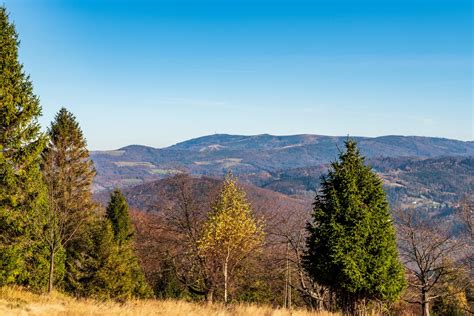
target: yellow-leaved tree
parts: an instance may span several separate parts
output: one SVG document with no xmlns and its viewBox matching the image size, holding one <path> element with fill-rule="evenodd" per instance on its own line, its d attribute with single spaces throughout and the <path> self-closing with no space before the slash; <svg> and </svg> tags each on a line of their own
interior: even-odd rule
<svg viewBox="0 0 474 316">
<path fill-rule="evenodd" d="M 207 221 L 204 226 L 203 234 L 198 243 L 199 250 L 204 257 L 209 261 L 213 261 L 218 268 L 222 271 L 224 292 L 224 302 L 228 302 L 228 294 L 229 284 L 235 270 L 240 267 L 243 267 L 247 258 L 252 254 L 256 253 L 262 246 L 265 235 L 263 230 L 264 222 L 256 218 L 253 213 L 251 207 L 246 198 L 245 191 L 238 186 L 234 177 L 229 173 L 226 177 L 222 187 L 217 197 L 213 203 L 212 208 Z"/>
</svg>

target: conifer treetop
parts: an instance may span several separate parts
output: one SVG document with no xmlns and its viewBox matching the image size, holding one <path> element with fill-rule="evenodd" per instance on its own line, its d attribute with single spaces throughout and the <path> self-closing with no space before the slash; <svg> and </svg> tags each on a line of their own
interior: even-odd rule
<svg viewBox="0 0 474 316">
<path fill-rule="evenodd" d="M 19 40 L 13 23 L 9 22 L 8 14 L 5 7 L 0 7 L 0 153 L 18 162 L 35 163 L 39 162 L 34 158 L 38 157 L 45 144 L 45 138 L 40 129 L 38 118 L 41 114 L 41 108 L 39 98 L 33 93 L 33 86 L 29 76 L 24 73 L 23 66 L 18 59 L 18 52 Z"/>
<path fill-rule="evenodd" d="M 395 237 L 395 232 L 381 179 L 366 165 L 354 141 L 349 139 L 345 144 L 346 150 L 340 153 L 339 159 L 331 164 L 331 168 L 326 176 L 322 178 L 321 188 L 315 198 L 312 222 L 308 224 L 307 252 L 305 258 L 305 268 L 316 282 L 328 286 L 345 297 L 355 301 L 362 299 L 385 301 L 393 301 L 398 298 L 405 285 L 402 265 L 399 260 Z"/>
<path fill-rule="evenodd" d="M 106 216 L 110 221 L 114 232 L 115 240 L 120 244 L 124 243 L 130 240 L 133 236 L 133 229 L 129 214 L 128 208 L 128 204 L 125 197 L 119 189 L 115 189 L 111 195 L 110 201 L 107 207 L 106 212 Z"/>
</svg>

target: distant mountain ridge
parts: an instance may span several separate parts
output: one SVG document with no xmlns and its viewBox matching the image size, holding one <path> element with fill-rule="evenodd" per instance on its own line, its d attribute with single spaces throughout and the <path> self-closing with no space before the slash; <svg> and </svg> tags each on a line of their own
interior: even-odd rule
<svg viewBox="0 0 474 316">
<path fill-rule="evenodd" d="M 349 136 L 331 136 L 308 134 L 303 134 L 283 136 L 277 136 L 268 134 L 264 134 L 249 136 L 222 134 L 215 134 L 185 141 L 169 147 L 167 149 L 201 151 L 205 150 L 206 148 L 218 150 L 222 150 L 226 148 L 231 148 L 235 150 L 267 150 L 278 149 L 282 150 L 296 147 L 317 146 L 322 148 L 336 144 L 340 146 Z M 474 155 L 474 141 L 462 141 L 444 138 L 415 136 L 406 136 L 388 135 L 377 137 L 359 137 L 361 136 L 349 137 L 359 142 L 359 147 L 363 150 L 374 150 L 374 154 L 396 149 L 400 153 L 396 156 L 422 156 L 431 157 L 443 155 Z M 380 148 L 372 147 L 377 144 Z M 369 152 L 365 155 L 372 156 Z"/>
<path fill-rule="evenodd" d="M 149 190 L 147 184 L 185 171 L 197 177 L 204 176 L 221 177 L 230 169 L 242 182 L 308 201 L 314 198 L 314 192 L 319 186 L 320 176 L 326 173 L 329 163 L 336 159 L 347 137 L 310 135 L 274 136 L 266 134 L 251 136 L 217 134 L 193 139 L 160 149 L 138 145 L 132 145 L 111 151 L 98 151 L 90 153 L 97 171 L 95 192 L 117 188 L 135 187 L 134 192 L 144 192 Z M 474 191 L 474 142 L 429 137 L 407 136 L 382 136 L 373 138 L 367 137 L 353 137 L 357 142 L 362 154 L 384 181 L 386 190 L 391 204 L 406 207 L 422 207 L 426 209 L 436 209 L 441 213 L 450 211 L 461 196 Z M 134 196 L 134 200 L 143 207 L 144 202 L 141 197 Z"/>
<path fill-rule="evenodd" d="M 106 189 L 116 186 L 130 186 L 162 178 L 171 174 L 184 171 L 198 175 L 221 175 L 230 169 L 237 174 L 249 174 L 299 168 L 311 167 L 329 163 L 338 157 L 339 148 L 343 148 L 347 136 L 325 136 L 308 134 L 285 136 L 275 136 L 266 134 L 251 136 L 216 134 L 185 141 L 169 147 L 159 149 L 140 145 L 132 145 L 111 151 L 97 151 L 90 153 L 98 173 L 96 181 L 96 190 Z M 411 157 L 428 158 L 448 156 L 474 156 L 474 142 L 438 138 L 411 136 L 383 136 L 374 138 L 366 137 L 353 137 L 358 143 L 363 155 L 369 158 L 382 157 Z"/>
<path fill-rule="evenodd" d="M 292 148 L 313 146 L 328 150 L 334 151 L 335 148 L 328 148 L 338 144 L 339 148 L 348 137 L 357 141 L 362 151 L 366 151 L 366 156 L 421 156 L 426 157 L 464 155 L 474 155 L 474 141 L 465 141 L 436 137 L 414 136 L 405 136 L 391 135 L 375 137 L 345 136 L 331 136 L 308 134 L 303 134 L 283 136 L 278 136 L 267 134 L 263 134 L 250 136 L 223 134 L 215 134 L 187 140 L 165 148 L 156 148 L 148 146 L 138 145 L 129 145 L 118 150 L 130 150 L 146 152 L 161 151 L 183 151 L 210 152 L 226 150 L 283 150 Z"/>
</svg>

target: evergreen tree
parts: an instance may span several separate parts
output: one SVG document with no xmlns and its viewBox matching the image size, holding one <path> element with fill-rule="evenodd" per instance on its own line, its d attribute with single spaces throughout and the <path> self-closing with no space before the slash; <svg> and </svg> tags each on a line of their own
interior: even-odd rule
<svg viewBox="0 0 474 316">
<path fill-rule="evenodd" d="M 49 266 L 48 291 L 52 290 L 54 279 L 55 256 L 60 251 L 65 251 L 68 257 L 66 263 L 70 266 L 76 264 L 77 249 L 71 242 L 82 234 L 87 227 L 86 224 L 92 220 L 94 205 L 91 191 L 93 179 L 95 174 L 82 132 L 73 114 L 62 108 L 57 114 L 48 131 L 50 138 L 48 145 L 44 152 L 42 169 L 48 192 L 48 207 L 44 214 L 45 224 L 41 236 L 48 249 Z"/>
<path fill-rule="evenodd" d="M 208 220 L 204 226 L 204 230 L 202 238 L 198 242 L 200 252 L 207 258 L 217 263 L 217 267 L 223 273 L 224 295 L 224 302 L 228 302 L 228 291 L 230 280 L 236 267 L 243 264 L 244 260 L 253 252 L 257 250 L 262 246 L 264 238 L 263 223 L 254 218 L 250 205 L 246 199 L 245 192 L 237 186 L 238 185 L 230 173 L 226 178 L 219 194 L 213 204 L 211 213 Z"/>
<path fill-rule="evenodd" d="M 113 242 L 113 246 L 106 249 L 99 249 L 99 254 L 105 255 L 106 259 L 102 258 L 104 265 L 97 272 L 96 277 L 108 286 L 110 297 L 119 298 L 144 297 L 149 297 L 152 292 L 146 281 L 139 262 L 134 250 L 133 230 L 128 209 L 128 203 L 120 190 L 116 189 L 111 195 L 111 199 L 107 207 L 105 222 L 106 227 L 110 226 L 112 230 Z M 116 279 L 109 279 L 112 275 Z"/>
<path fill-rule="evenodd" d="M 38 245 L 31 234 L 33 230 L 31 226 L 36 224 L 36 214 L 45 206 L 44 189 L 39 168 L 40 156 L 46 142 L 46 138 L 41 132 L 37 119 L 41 114 L 41 108 L 38 97 L 34 95 L 32 84 L 28 76 L 24 73 L 22 64 L 18 60 L 18 52 L 19 40 L 13 24 L 9 22 L 8 15 L 4 7 L 0 7 L 0 285 L 14 282 L 28 284 L 29 274 L 27 270 L 35 266 L 28 265 L 35 262 L 35 255 L 39 252 Z M 40 275 L 41 271 L 35 270 Z"/>
<path fill-rule="evenodd" d="M 76 260 L 77 264 L 68 266 L 68 273 L 72 275 L 66 284 L 66 290 L 73 293 L 79 297 L 87 297 L 91 296 L 95 298 L 102 299 L 110 298 L 109 292 L 108 279 L 117 277 L 113 274 L 106 278 L 106 273 L 102 272 L 106 270 L 111 258 L 115 257 L 118 252 L 114 242 L 114 237 L 112 228 L 109 222 L 106 220 L 96 218 L 88 224 L 88 229 L 81 236 L 81 242 L 74 241 L 75 253 L 81 254 Z"/>
<path fill-rule="evenodd" d="M 322 186 L 314 201 L 313 221 L 308 226 L 307 251 L 304 262 L 306 270 L 315 281 L 328 287 L 336 293 L 345 313 L 356 315 L 365 313 L 367 304 L 370 300 L 388 302 L 396 300 L 405 286 L 403 268 L 399 261 L 393 225 L 381 179 L 366 165 L 354 141 L 349 140 L 345 143 L 346 152 L 340 154 L 339 161 L 333 162 L 327 176 L 322 178 Z"/>
<path fill-rule="evenodd" d="M 125 300 L 133 297 L 136 281 L 131 273 L 132 267 L 136 263 L 130 257 L 130 253 L 127 253 L 128 249 L 122 250 L 116 242 L 111 222 L 107 219 L 98 221 L 91 232 L 91 238 L 88 245 L 90 250 L 87 256 L 86 265 L 82 267 L 81 291 L 83 296 L 89 296 L 98 299 L 110 299 Z"/>
<path fill-rule="evenodd" d="M 164 299 L 173 299 L 186 298 L 185 288 L 177 277 L 176 274 L 176 270 L 174 266 L 173 258 L 168 253 L 164 253 L 164 259 L 160 267 L 159 271 L 157 271 L 154 277 L 154 281 L 153 288 L 155 294 L 157 298 Z"/>
<path fill-rule="evenodd" d="M 130 241 L 133 235 L 133 230 L 128 211 L 128 206 L 127 202 L 125 198 L 118 188 L 112 193 L 110 202 L 107 207 L 106 212 L 106 217 L 110 220 L 113 229 L 116 242 L 120 245 L 124 244 Z"/>
<path fill-rule="evenodd" d="M 91 297 L 102 300 L 111 299 L 122 301 L 135 297 L 138 298 L 146 298 L 151 296 L 152 292 L 146 282 L 137 257 L 135 256 L 132 239 L 119 245 L 114 232 L 112 221 L 108 217 L 100 218 L 96 217 L 89 224 L 88 228 L 82 236 L 80 241 L 75 241 L 76 252 L 80 254 L 80 258 L 75 259 L 79 263 L 71 266 L 72 270 L 68 271 L 74 276 L 66 283 L 66 290 L 73 292 L 76 296 L 83 297 Z M 113 193 L 118 197 L 121 192 L 117 191 Z M 109 209 L 115 208 L 113 205 L 109 205 Z M 128 216 L 128 211 L 122 214 Z M 114 201 L 121 200 L 122 199 L 113 199 Z"/>
</svg>

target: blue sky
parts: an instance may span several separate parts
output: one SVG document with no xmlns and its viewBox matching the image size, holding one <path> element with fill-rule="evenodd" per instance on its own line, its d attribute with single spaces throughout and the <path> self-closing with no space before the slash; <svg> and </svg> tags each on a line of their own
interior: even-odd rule
<svg viewBox="0 0 474 316">
<path fill-rule="evenodd" d="M 88 1 L 4 0 L 21 38 L 20 57 L 42 102 L 44 114 L 40 122 L 46 127 L 62 105 L 77 115 L 91 149 L 113 149 L 133 143 L 161 147 L 191 138 L 213 133 L 252 134 L 268 133 L 281 135 L 303 133 L 333 135 L 376 136 L 389 134 L 435 136 L 468 140 L 473 140 L 472 69 L 472 1 L 456 0 L 387 0 L 359 1 L 355 0 L 273 1 L 256 0 L 226 1 Z"/>
</svg>

